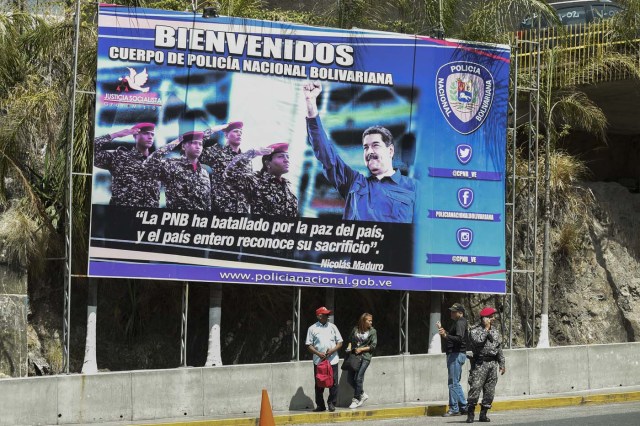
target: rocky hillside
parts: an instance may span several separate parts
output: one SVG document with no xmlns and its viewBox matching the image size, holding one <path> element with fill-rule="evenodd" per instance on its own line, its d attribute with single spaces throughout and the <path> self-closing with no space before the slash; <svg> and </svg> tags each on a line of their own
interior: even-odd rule
<svg viewBox="0 0 640 426">
<path fill-rule="evenodd" d="M 623 186 L 615 182 L 599 182 L 588 185 L 596 201 L 584 249 L 573 258 L 571 263 L 554 267 L 552 299 L 553 312 L 550 318 L 553 337 L 558 344 L 601 343 L 634 341 L 640 333 L 640 231 L 640 194 L 631 192 Z"/>
</svg>

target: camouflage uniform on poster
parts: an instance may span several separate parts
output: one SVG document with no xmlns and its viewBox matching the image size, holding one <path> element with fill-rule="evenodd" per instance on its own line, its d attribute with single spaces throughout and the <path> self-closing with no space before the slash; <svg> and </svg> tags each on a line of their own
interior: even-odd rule
<svg viewBox="0 0 640 426">
<path fill-rule="evenodd" d="M 467 400 L 467 423 L 473 423 L 475 408 L 482 390 L 483 394 L 479 422 L 489 422 L 487 412 L 491 407 L 495 394 L 495 389 L 498 378 L 498 369 L 501 374 L 505 374 L 505 360 L 502 349 L 502 337 L 498 329 L 493 326 L 496 310 L 490 307 L 486 307 L 480 313 L 481 323 L 473 327 L 469 333 L 470 344 L 473 351 L 473 357 L 471 361 L 471 369 L 469 377 L 469 383 L 470 387 Z"/>
<path fill-rule="evenodd" d="M 209 211 L 211 204 L 211 190 L 209 176 L 198 160 L 202 150 L 202 142 L 203 132 L 187 132 L 181 136 L 180 140 L 172 142 L 159 149 L 148 158 L 146 164 L 152 175 L 163 183 L 165 187 L 166 208 L 184 210 L 194 210 Z M 185 154 L 179 158 L 167 158 L 168 153 L 181 143 Z"/>
<path fill-rule="evenodd" d="M 297 198 L 292 192 L 290 188 L 290 182 L 283 178 L 279 179 L 273 175 L 265 171 L 260 171 L 255 174 L 256 183 L 251 200 L 252 213 L 262 215 L 269 215 L 289 217 L 298 217 L 298 202 Z"/>
<path fill-rule="evenodd" d="M 229 164 L 224 175 L 226 184 L 236 187 L 245 194 L 250 203 L 252 214 L 289 217 L 294 218 L 298 216 L 298 199 L 291 191 L 290 182 L 281 175 L 288 172 L 288 143 L 278 143 L 258 150 L 250 150 L 246 153 L 236 156 Z M 250 173 L 245 164 L 258 155 L 263 155 L 263 169 L 255 173 Z M 283 158 L 273 158 L 278 156 Z"/>
<path fill-rule="evenodd" d="M 155 124 L 151 123 L 139 123 L 129 129 L 125 129 L 109 135 L 98 137 L 94 140 L 95 166 L 109 171 L 111 175 L 111 194 L 110 205 L 134 207 L 159 207 L 160 184 L 158 180 L 153 178 L 144 164 L 149 154 L 149 149 L 153 144 Z M 106 149 L 107 144 L 115 139 L 130 135 L 134 136 L 135 146 L 130 149 L 119 147 L 114 150 Z"/>
<path fill-rule="evenodd" d="M 220 126 L 214 127 L 205 133 L 205 138 L 213 133 L 222 130 L 225 134 L 228 142 L 224 145 L 216 144 L 203 150 L 200 161 L 210 167 L 212 171 L 210 176 L 211 184 L 212 211 L 227 213 L 250 213 L 250 204 L 245 191 L 238 185 L 233 183 L 247 173 L 252 173 L 251 165 L 249 160 L 240 161 L 228 174 L 230 179 L 225 180 L 224 175 L 229 163 L 241 153 L 239 146 L 241 139 L 243 122 L 234 122 Z"/>
<path fill-rule="evenodd" d="M 228 165 L 239 153 L 234 152 L 228 145 L 223 146 L 215 145 L 206 149 L 201 158 L 202 163 L 211 167 L 212 171 L 210 176 L 212 193 L 212 209 L 214 212 L 235 213 L 249 213 L 250 205 L 245 193 L 236 185 L 229 183 L 234 181 L 233 177 L 225 183 L 224 174 Z M 244 173 L 245 171 L 252 172 L 249 161 L 242 161 L 229 174 L 231 175 Z"/>
</svg>

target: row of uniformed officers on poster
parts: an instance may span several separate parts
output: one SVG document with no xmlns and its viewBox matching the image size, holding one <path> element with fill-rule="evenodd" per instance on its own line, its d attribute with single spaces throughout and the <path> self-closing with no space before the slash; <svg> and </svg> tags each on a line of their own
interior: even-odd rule
<svg viewBox="0 0 640 426">
<path fill-rule="evenodd" d="M 252 213 L 294 217 L 298 216 L 298 204 L 296 196 L 291 192 L 290 183 L 282 176 L 289 171 L 288 143 L 277 143 L 264 148 L 241 151 L 240 146 L 242 139 L 243 123 L 238 121 L 220 125 L 204 131 L 191 131 L 184 133 L 177 139 L 150 153 L 154 141 L 155 123 L 139 123 L 129 128 L 95 139 L 95 166 L 108 170 L 112 177 L 110 205 L 137 207 L 159 207 L 161 183 L 165 188 L 166 207 L 172 209 L 210 211 L 230 213 Z M 136 146 L 131 149 L 119 148 L 114 150 L 104 149 L 114 139 L 133 136 Z M 205 149 L 204 142 L 218 131 L 224 132 L 227 141 L 224 145 L 215 144 Z M 262 155 L 262 169 L 254 173 L 251 166 L 251 159 Z M 169 155 L 178 148 L 182 155 L 177 158 Z M 209 166 L 210 174 L 203 165 Z"/>
<path fill-rule="evenodd" d="M 136 207 L 159 207 L 161 184 L 165 189 L 166 207 L 172 209 L 211 211 L 215 213 L 247 213 L 288 217 L 299 216 L 297 197 L 292 193 L 290 182 L 284 177 L 289 171 L 289 143 L 283 142 L 244 152 L 241 149 L 243 122 L 237 121 L 212 127 L 204 131 L 189 131 L 152 153 L 155 129 L 155 123 L 140 123 L 128 128 L 95 139 L 95 166 L 108 170 L 112 177 L 110 205 Z M 316 102 L 322 88 L 317 81 L 302 86 L 307 108 L 307 133 L 315 155 L 323 167 L 325 176 L 346 201 L 343 219 L 381 222 L 414 223 L 417 181 L 393 168 L 394 144 L 393 136 L 389 130 L 380 126 L 372 126 L 364 131 L 362 137 L 363 160 L 370 173 L 368 177 L 344 162 L 327 136 L 319 117 Z M 106 149 L 111 140 L 132 136 L 135 141 L 135 148 Z M 206 141 L 218 132 L 224 132 L 225 143 L 204 147 Z M 251 161 L 261 155 L 262 169 L 253 173 Z M 169 154 L 179 148 L 182 154 L 178 159 Z"/>
</svg>

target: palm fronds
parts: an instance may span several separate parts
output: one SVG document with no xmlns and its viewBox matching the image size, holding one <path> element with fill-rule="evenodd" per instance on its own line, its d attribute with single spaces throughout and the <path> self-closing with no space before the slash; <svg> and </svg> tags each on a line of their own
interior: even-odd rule
<svg viewBox="0 0 640 426">
<path fill-rule="evenodd" d="M 565 94 L 561 92 L 557 94 L 557 98 L 551 108 L 553 124 L 551 129 L 555 137 L 565 136 L 568 130 L 566 126 L 585 131 L 594 135 L 600 140 L 605 140 L 606 136 L 607 119 L 602 110 L 581 91 L 574 91 Z"/>
<path fill-rule="evenodd" d="M 73 21 L 71 17 L 46 20 L 26 13 L 0 13 L 0 135 L 0 199 L 12 201 L 5 206 L 10 210 L 30 212 L 26 217 L 47 231 L 50 237 L 61 240 L 63 236 L 63 222 L 67 188 L 66 162 L 69 132 L 70 95 L 73 88 Z M 77 103 L 75 158 L 74 171 L 89 172 L 91 161 L 91 112 L 93 99 L 87 98 Z M 81 47 L 89 53 L 79 55 L 78 88 L 92 90 L 95 78 L 95 30 L 82 30 Z M 89 190 L 86 178 L 78 182 L 79 191 L 74 191 L 74 205 L 83 207 L 76 210 L 75 226 L 83 225 Z M 44 247 L 60 247 L 56 244 L 35 246 L 27 241 L 23 248 L 36 251 L 26 259 L 36 259 L 42 256 L 35 250 Z M 20 192 L 7 193 L 6 181 L 19 183 Z M 75 228 L 84 235 L 84 230 Z"/>
</svg>

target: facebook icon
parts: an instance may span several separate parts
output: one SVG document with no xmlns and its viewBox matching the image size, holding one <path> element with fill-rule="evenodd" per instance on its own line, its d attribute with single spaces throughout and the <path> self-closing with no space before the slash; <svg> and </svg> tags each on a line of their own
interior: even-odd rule
<svg viewBox="0 0 640 426">
<path fill-rule="evenodd" d="M 458 201 L 461 207 L 465 208 L 463 209 L 467 209 L 472 205 L 474 198 L 474 193 L 472 189 L 468 188 L 464 187 L 466 188 L 460 188 L 458 191 L 457 195 Z"/>
</svg>

